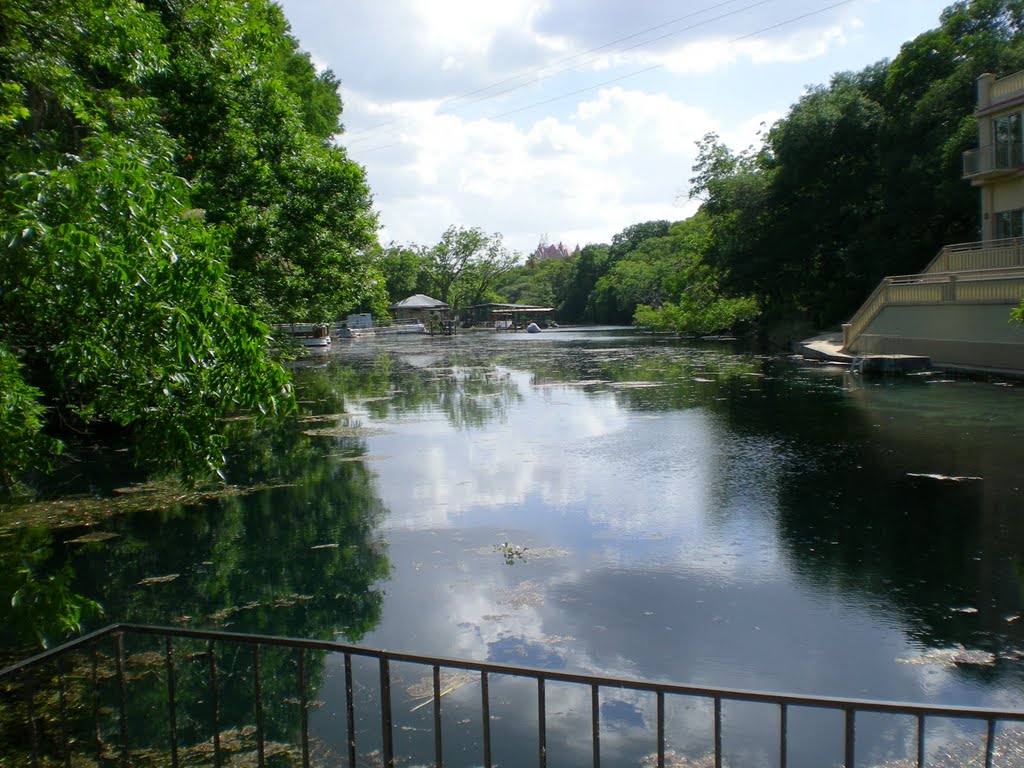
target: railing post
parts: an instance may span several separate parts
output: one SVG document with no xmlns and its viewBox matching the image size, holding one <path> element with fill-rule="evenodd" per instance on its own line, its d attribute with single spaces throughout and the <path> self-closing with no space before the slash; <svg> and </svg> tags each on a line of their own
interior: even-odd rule
<svg viewBox="0 0 1024 768">
<path fill-rule="evenodd" d="M 114 634 L 116 671 L 118 684 L 119 698 L 119 713 L 120 733 L 122 744 L 121 762 L 123 766 L 131 766 L 131 761 L 128 740 L 127 707 L 127 686 L 124 668 L 123 635 L 120 631 Z"/>
<path fill-rule="evenodd" d="M 716 696 L 714 700 L 714 750 L 715 768 L 722 768 L 723 764 L 722 745 L 722 701 L 721 697 Z"/>
<path fill-rule="evenodd" d="M 218 768 L 222 765 L 219 714 L 219 693 L 215 647 L 214 639 L 209 639 L 207 645 L 207 650 L 209 671 L 208 671 L 211 694 L 214 765 Z"/>
<path fill-rule="evenodd" d="M 919 713 L 917 717 L 917 764 L 918 768 L 924 768 L 925 764 L 925 718 L 924 714 Z"/>
<path fill-rule="evenodd" d="M 943 301 L 949 303 L 955 303 L 957 299 L 957 275 L 950 275 L 947 282 L 943 287 Z"/>
<path fill-rule="evenodd" d="M 300 648 L 298 659 L 298 673 L 301 733 L 302 761 L 303 768 L 310 768 L 310 760 L 308 718 L 308 703 L 305 658 L 305 648 Z"/>
<path fill-rule="evenodd" d="M 845 712 L 845 751 L 844 764 L 845 768 L 855 768 L 855 710 L 851 708 L 847 708 Z"/>
<path fill-rule="evenodd" d="M 68 724 L 68 720 L 66 684 L 63 667 L 64 667 L 63 657 L 58 657 L 56 661 L 56 668 L 58 681 L 59 695 L 59 704 L 61 716 L 61 730 L 64 752 L 64 762 L 65 768 L 71 768 L 71 739 Z"/>
<path fill-rule="evenodd" d="M 780 756 L 779 763 L 780 768 L 787 768 L 788 754 L 788 707 L 786 703 L 780 703 L 780 748 L 779 752 Z"/>
<path fill-rule="evenodd" d="M 264 718 L 262 699 L 261 662 L 260 647 L 258 643 L 253 645 L 252 651 L 253 661 L 254 706 L 255 710 L 258 768 L 265 768 L 265 741 Z"/>
<path fill-rule="evenodd" d="M 491 742 L 490 735 L 489 680 L 488 671 L 481 671 L 481 694 L 482 716 L 483 740 L 484 762 L 484 768 L 492 768 Z"/>
<path fill-rule="evenodd" d="M 664 692 L 660 690 L 656 693 L 657 707 L 657 764 L 658 768 L 665 768 L 665 701 Z"/>
<path fill-rule="evenodd" d="M 382 748 L 383 760 L 385 768 L 394 768 L 393 743 L 393 726 L 391 702 L 391 690 L 389 666 L 389 660 L 385 657 L 381 657 L 379 665 L 380 679 L 382 742 Z"/>
<path fill-rule="evenodd" d="M 39 764 L 39 738 L 37 730 L 36 715 L 35 711 L 34 674 L 30 668 L 22 672 L 23 689 L 26 700 L 27 712 L 31 741 L 31 764 L 32 768 L 36 768 Z"/>
<path fill-rule="evenodd" d="M 351 653 L 345 653 L 344 658 L 345 681 L 346 697 L 346 711 L 347 741 L 349 760 L 349 766 L 355 766 L 356 762 L 356 744 L 355 729 L 354 706 L 353 698 L 354 692 L 354 686 Z"/>
<path fill-rule="evenodd" d="M 546 710 L 545 687 L 545 681 L 543 677 L 538 677 L 538 756 L 540 768 L 546 768 L 547 763 L 546 758 L 547 754 L 546 741 Z"/>
<path fill-rule="evenodd" d="M 168 711 L 169 721 L 169 731 L 171 750 L 171 768 L 178 768 L 179 760 L 177 734 L 176 703 L 176 691 L 175 670 L 172 639 L 170 636 L 165 636 L 165 666 L 167 677 Z"/>
<path fill-rule="evenodd" d="M 442 724 L 441 701 L 440 668 L 439 664 L 434 664 L 433 669 L 433 678 L 434 710 L 433 714 L 435 746 L 435 762 L 436 768 L 443 768 Z"/>
<path fill-rule="evenodd" d="M 95 644 L 91 645 L 91 671 L 93 715 L 93 739 L 96 759 L 97 763 L 102 763 L 103 747 L 102 733 L 100 715 L 100 699 L 98 669 L 98 656 Z"/>
</svg>

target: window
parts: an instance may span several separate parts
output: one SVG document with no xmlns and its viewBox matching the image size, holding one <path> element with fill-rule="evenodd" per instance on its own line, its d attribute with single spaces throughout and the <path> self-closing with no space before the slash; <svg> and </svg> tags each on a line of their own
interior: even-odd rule
<svg viewBox="0 0 1024 768">
<path fill-rule="evenodd" d="M 998 212 L 995 214 L 996 220 L 996 239 L 1024 237 L 1024 209 L 1013 210 Z"/>
<path fill-rule="evenodd" d="M 1013 168 L 1022 165 L 1022 143 L 1024 143 L 1024 125 L 1022 121 L 1020 112 L 998 117 L 993 119 L 993 141 L 995 148 L 995 163 L 998 168 Z"/>
</svg>

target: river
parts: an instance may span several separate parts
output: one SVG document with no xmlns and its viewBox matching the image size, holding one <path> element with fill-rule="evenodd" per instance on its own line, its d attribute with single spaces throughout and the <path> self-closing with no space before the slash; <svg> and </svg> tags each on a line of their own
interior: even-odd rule
<svg viewBox="0 0 1024 768">
<path fill-rule="evenodd" d="M 89 626 L 120 620 L 341 640 L 371 647 L 613 676 L 781 692 L 965 705 L 1024 707 L 1024 387 L 1013 382 L 932 374 L 889 379 L 859 379 L 841 368 L 751 352 L 736 342 L 680 342 L 618 329 L 566 329 L 530 335 L 467 333 L 451 338 L 353 339 L 294 366 L 301 413 L 270 429 L 239 420 L 226 474 L 228 489 L 184 498 L 143 482 L 117 449 L 83 452 L 56 482 L 50 499 L 5 514 L 0 549 L 35 553 L 42 569 L 65 566 L 70 589 L 104 606 Z M 622 693 L 602 699 L 602 746 L 610 764 L 641 764 L 654 698 Z M 588 764 L 589 693 L 553 692 L 548 707 L 551 765 Z M 533 736 L 519 709 L 530 696 L 509 681 L 496 698 L 496 764 L 518 764 Z M 345 751 L 337 660 L 319 668 L 311 726 L 326 755 Z M 871 766 L 913 754 L 913 729 L 881 722 L 865 724 L 858 759 Z M 793 765 L 812 764 L 835 742 L 840 761 L 842 725 L 812 713 L 794 723 Z M 729 765 L 771 765 L 773 733 L 737 708 L 726 725 L 748 734 L 729 754 Z M 677 758 L 705 756 L 711 744 L 700 705 L 680 705 L 669 714 Z M 454 765 L 480 764 L 472 715 L 446 733 Z M 468 712 L 480 696 L 469 683 L 445 698 Z M 934 743 L 963 736 L 961 727 L 946 723 Z M 426 737 L 412 724 L 402 733 L 408 749 Z M 396 691 L 418 682 L 398 669 Z"/>
</svg>

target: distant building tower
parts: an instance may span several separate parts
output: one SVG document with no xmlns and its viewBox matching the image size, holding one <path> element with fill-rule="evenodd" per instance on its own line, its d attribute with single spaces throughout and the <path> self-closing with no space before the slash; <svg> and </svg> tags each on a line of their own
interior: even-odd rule
<svg viewBox="0 0 1024 768">
<path fill-rule="evenodd" d="M 551 244 L 547 244 L 542 240 L 532 255 L 532 259 L 539 261 L 544 260 L 563 260 L 568 259 L 572 254 L 560 241 L 557 245 Z M 574 253 L 579 251 L 578 245 Z"/>
</svg>

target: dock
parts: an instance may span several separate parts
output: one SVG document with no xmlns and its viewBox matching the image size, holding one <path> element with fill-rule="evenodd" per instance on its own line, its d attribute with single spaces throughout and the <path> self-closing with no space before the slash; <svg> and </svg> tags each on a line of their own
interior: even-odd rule
<svg viewBox="0 0 1024 768">
<path fill-rule="evenodd" d="M 926 356 L 901 354 L 851 354 L 843 350 L 843 336 L 841 332 L 820 334 L 804 341 L 794 343 L 794 351 L 808 359 L 849 365 L 852 372 L 868 374 L 889 375 L 897 375 L 925 371 L 932 367 L 930 358 Z"/>
</svg>

